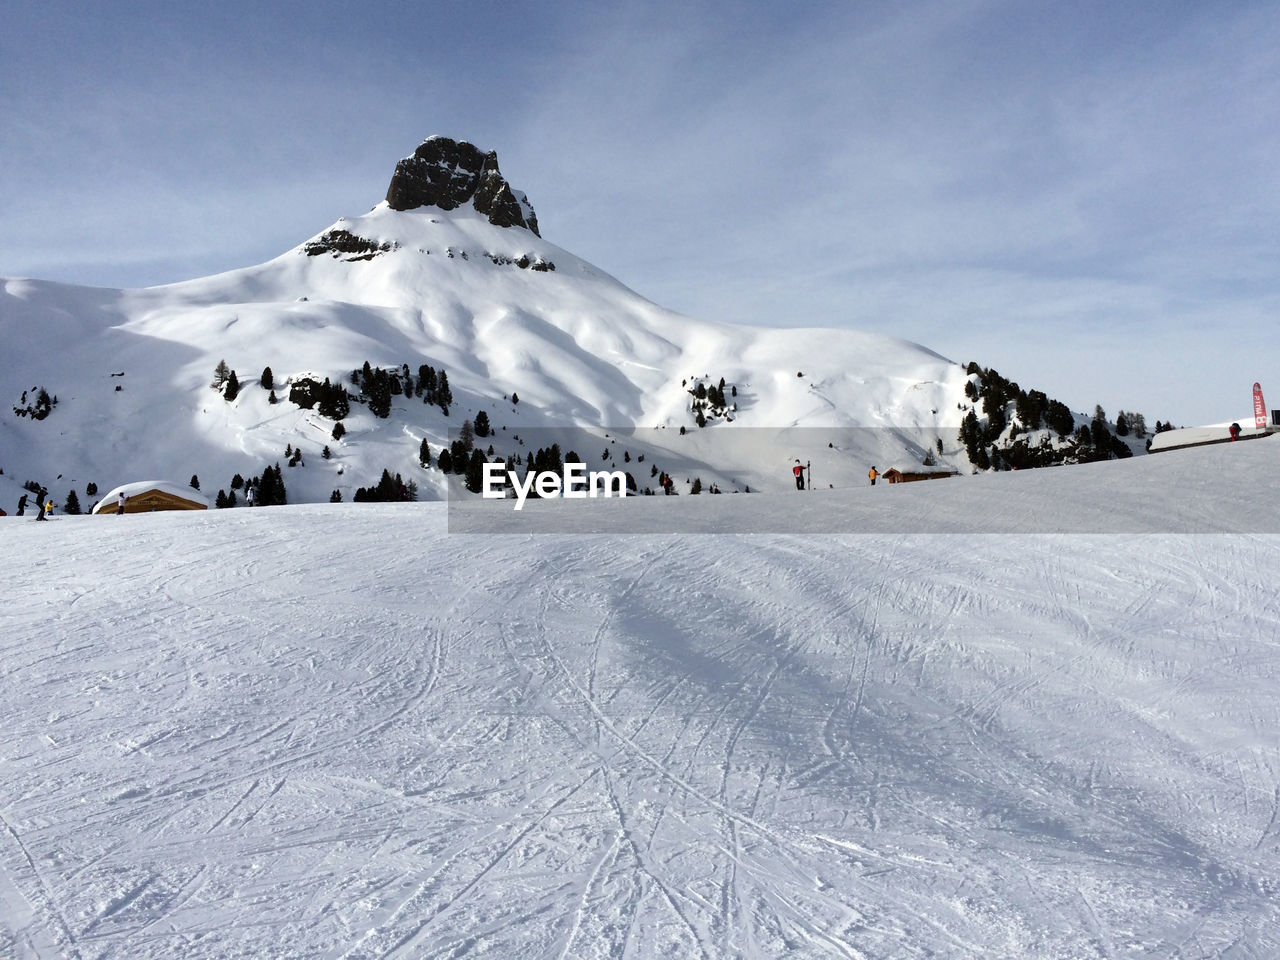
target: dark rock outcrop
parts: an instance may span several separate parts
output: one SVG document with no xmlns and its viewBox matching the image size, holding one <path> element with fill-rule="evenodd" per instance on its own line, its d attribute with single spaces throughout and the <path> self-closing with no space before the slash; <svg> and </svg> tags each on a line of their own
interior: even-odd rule
<svg viewBox="0 0 1280 960">
<path fill-rule="evenodd" d="M 398 162 L 386 196 L 387 203 L 395 210 L 409 210 L 424 206 L 436 206 L 444 210 L 452 210 L 469 202 L 493 224 L 503 227 L 521 226 L 540 236 L 536 217 L 525 196 L 514 191 L 500 173 L 496 152 L 484 153 L 472 144 L 443 137 L 431 137 L 422 143 L 412 155 Z"/>
<path fill-rule="evenodd" d="M 343 229 L 329 230 L 315 240 L 308 242 L 304 247 L 304 252 L 309 256 L 316 256 L 326 253 L 332 253 L 335 258 L 340 258 L 346 255 L 345 259 L 352 261 L 367 260 L 394 249 L 394 245 L 387 242 L 378 243 L 355 235 Z"/>
</svg>

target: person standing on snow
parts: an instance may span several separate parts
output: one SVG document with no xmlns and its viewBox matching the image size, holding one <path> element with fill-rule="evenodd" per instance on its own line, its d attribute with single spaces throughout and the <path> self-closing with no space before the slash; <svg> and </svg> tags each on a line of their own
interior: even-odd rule
<svg viewBox="0 0 1280 960">
<path fill-rule="evenodd" d="M 37 515 L 36 520 L 41 521 L 46 520 L 44 504 L 47 494 L 47 488 L 41 487 L 37 495 L 37 503 L 36 501 Z"/>
<path fill-rule="evenodd" d="M 805 490 L 804 477 L 804 468 L 797 458 L 793 467 L 793 473 L 795 480 L 797 490 Z"/>
<path fill-rule="evenodd" d="M 1240 425 L 1236 422 L 1233 422 L 1229 427 L 1230 438 L 1233 442 L 1238 440 L 1241 429 Z"/>
<path fill-rule="evenodd" d="M 24 493 L 20 498 L 18 502 L 17 516 L 24 516 L 26 507 L 28 502 L 28 495 Z"/>
<path fill-rule="evenodd" d="M 868 472 L 868 476 L 870 481 L 870 485 L 874 486 L 879 475 L 876 467 L 873 465 Z"/>
</svg>

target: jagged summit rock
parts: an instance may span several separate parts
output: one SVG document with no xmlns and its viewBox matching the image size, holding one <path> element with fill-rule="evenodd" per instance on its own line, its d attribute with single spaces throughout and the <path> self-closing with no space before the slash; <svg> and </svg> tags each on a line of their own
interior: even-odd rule
<svg viewBox="0 0 1280 960">
<path fill-rule="evenodd" d="M 424 141 L 411 156 L 401 160 L 397 165 L 386 195 L 387 204 L 396 210 L 410 210 L 425 206 L 435 206 L 449 211 L 469 202 L 494 225 L 505 227 L 523 227 L 540 236 L 534 211 L 523 193 L 513 190 L 499 170 L 496 152 L 485 153 L 471 143 L 434 135 Z"/>
</svg>

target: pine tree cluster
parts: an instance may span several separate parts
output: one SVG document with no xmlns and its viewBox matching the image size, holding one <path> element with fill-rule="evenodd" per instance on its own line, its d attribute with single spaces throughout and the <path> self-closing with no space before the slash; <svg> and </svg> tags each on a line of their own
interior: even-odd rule
<svg viewBox="0 0 1280 960">
<path fill-rule="evenodd" d="M 327 376 L 322 383 L 312 378 L 301 378 L 293 382 L 290 386 L 289 400 L 305 410 L 315 408 L 320 415 L 332 420 L 339 421 L 346 417 L 350 410 L 350 398 L 345 386 L 341 384 L 333 384 Z"/>
<path fill-rule="evenodd" d="M 736 404 L 725 395 L 726 382 L 724 377 L 719 378 L 718 383 L 711 382 L 709 376 L 695 379 L 695 384 L 691 389 L 687 385 L 689 380 L 683 380 L 682 384 L 694 398 L 690 408 L 698 427 L 705 427 L 710 420 L 721 417 L 729 421 L 734 420 L 730 414 L 736 410 Z M 731 386 L 732 396 L 737 397 L 737 386 Z"/>
<path fill-rule="evenodd" d="M 32 387 L 30 391 L 23 392 L 20 402 L 23 406 L 16 405 L 12 408 L 15 415 L 19 417 L 28 417 L 38 421 L 46 419 L 58 402 L 56 395 L 51 397 L 44 387 Z M 34 392 L 34 401 L 28 403 L 28 394 Z"/>
<path fill-rule="evenodd" d="M 980 469 L 1023 469 L 1056 464 L 1129 457 L 1133 454 L 1128 445 L 1111 433 L 1101 407 L 1097 407 L 1091 424 L 1077 429 L 1074 415 L 1064 403 L 1049 398 L 1041 391 L 1023 389 L 994 370 L 971 362 L 966 369 L 971 378 L 965 387 L 966 396 L 981 410 L 982 418 L 974 408 L 965 415 L 960 428 L 960 440 L 971 463 Z M 1117 422 L 1117 434 L 1124 437 L 1141 415 L 1122 413 Z M 1056 445 L 1046 432 L 1033 444 L 1030 437 L 1018 438 L 1021 432 L 1049 430 L 1060 440 Z M 1010 403 L 1015 418 L 1011 423 L 1007 417 Z"/>
<path fill-rule="evenodd" d="M 278 461 L 274 466 L 265 468 L 262 474 L 254 483 L 255 493 L 254 504 L 260 506 L 283 505 L 287 503 L 286 491 L 280 465 Z"/>
<path fill-rule="evenodd" d="M 378 482 L 375 486 L 358 488 L 353 497 L 353 502 L 396 502 L 415 501 L 417 497 L 417 487 L 414 481 L 405 482 L 399 473 L 393 475 L 385 467 Z M 338 498 L 334 500 L 331 494 L 331 502 L 341 502 L 340 491 L 334 491 Z"/>
</svg>

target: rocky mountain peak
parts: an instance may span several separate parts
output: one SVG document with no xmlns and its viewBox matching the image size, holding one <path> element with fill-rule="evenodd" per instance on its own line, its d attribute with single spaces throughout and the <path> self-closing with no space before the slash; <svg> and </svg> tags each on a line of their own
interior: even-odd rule
<svg viewBox="0 0 1280 960">
<path fill-rule="evenodd" d="M 425 141 L 411 155 L 398 162 L 385 199 L 394 210 L 409 210 L 430 205 L 449 211 L 469 202 L 494 225 L 505 227 L 522 226 L 539 236 L 536 216 L 525 195 L 512 189 L 499 170 L 496 152 L 485 153 L 471 143 L 433 135 Z"/>
</svg>

